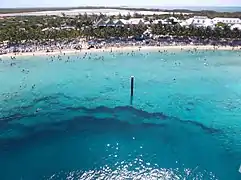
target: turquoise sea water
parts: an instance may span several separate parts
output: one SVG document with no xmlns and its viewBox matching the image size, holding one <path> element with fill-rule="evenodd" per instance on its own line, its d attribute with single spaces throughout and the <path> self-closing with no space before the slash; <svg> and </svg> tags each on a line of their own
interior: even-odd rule
<svg viewBox="0 0 241 180">
<path fill-rule="evenodd" d="M 170 10 L 175 9 L 186 9 L 196 11 L 206 10 L 220 12 L 241 12 L 241 6 L 236 5 L 238 6 L 231 5 L 233 6 L 224 6 L 220 5 L 222 6 L 135 6 L 135 8 L 149 8 L 166 9 Z"/>
<path fill-rule="evenodd" d="M 166 9 L 186 9 L 196 11 L 206 10 L 220 12 L 241 12 L 241 7 L 239 6 L 186 6 L 186 7 L 184 6 L 182 7 L 163 7 Z M 160 8 L 162 8 L 161 6 Z"/>
<path fill-rule="evenodd" d="M 0 180 L 11 180 L 22 179 L 26 180 L 51 179 L 204 179 L 237 180 L 241 179 L 241 175 L 238 171 L 241 161 L 241 52 L 222 51 L 174 52 L 165 53 L 141 51 L 133 53 L 93 53 L 85 56 L 81 54 L 52 59 L 48 57 L 20 57 L 16 60 L 4 59 L 0 64 Z M 130 102 L 130 75 L 135 75 L 135 88 L 132 106 Z"/>
</svg>

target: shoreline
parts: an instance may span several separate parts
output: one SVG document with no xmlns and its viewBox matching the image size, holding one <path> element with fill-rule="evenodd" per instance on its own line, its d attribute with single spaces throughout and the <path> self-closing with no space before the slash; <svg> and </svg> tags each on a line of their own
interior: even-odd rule
<svg viewBox="0 0 241 180">
<path fill-rule="evenodd" d="M 227 51 L 240 50 L 241 52 L 241 46 L 234 47 L 230 46 L 223 46 L 203 45 L 179 45 L 177 46 L 173 45 L 167 46 L 169 45 L 165 46 L 127 46 L 115 47 L 117 46 L 109 47 L 105 47 L 98 49 L 93 48 L 91 49 L 84 48 L 80 50 L 69 49 L 57 50 L 56 50 L 52 52 L 38 51 L 34 52 L 14 53 L 9 53 L 0 55 L 0 59 L 5 57 L 9 58 L 16 57 L 43 56 L 62 55 L 66 55 L 88 53 L 111 52 L 116 52 L 135 51 L 139 51 L 143 50 L 147 51 L 158 51 L 160 50 L 165 51 L 172 50 L 170 51 L 179 50 L 179 51 L 186 50 L 195 50 L 193 51 L 202 50 L 229 50 Z"/>
</svg>

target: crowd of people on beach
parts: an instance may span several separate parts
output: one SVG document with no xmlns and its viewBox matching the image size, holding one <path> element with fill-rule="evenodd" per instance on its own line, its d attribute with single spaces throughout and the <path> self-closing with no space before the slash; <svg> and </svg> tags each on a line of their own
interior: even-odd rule
<svg viewBox="0 0 241 180">
<path fill-rule="evenodd" d="M 81 49 L 81 44 L 84 44 L 77 41 L 73 41 L 69 42 L 63 41 L 51 41 L 47 43 L 46 42 L 42 43 L 36 43 L 36 42 L 20 44 L 16 44 L 8 45 L 10 44 L 3 45 L 0 48 L 0 55 L 12 53 L 18 54 L 25 53 L 45 52 L 47 53 L 51 52 L 64 50 L 69 49 L 77 49 L 75 50 Z"/>
<path fill-rule="evenodd" d="M 26 53 L 30 53 L 34 54 L 39 52 L 43 54 L 48 53 L 55 52 L 59 52 L 71 50 L 80 51 L 83 49 L 89 50 L 92 49 L 104 49 L 114 47 L 116 48 L 121 47 L 143 47 L 150 46 L 148 47 L 175 46 L 205 46 L 209 45 L 216 47 L 223 46 L 227 46 L 236 47 L 240 45 L 240 42 L 234 41 L 229 41 L 231 42 L 226 41 L 218 40 L 220 41 L 204 40 L 187 38 L 183 38 L 177 37 L 176 38 L 170 37 L 160 38 L 155 40 L 153 39 L 144 39 L 140 40 L 132 39 L 111 39 L 107 40 L 95 39 L 89 41 L 81 40 L 83 39 L 78 40 L 66 41 L 51 41 L 42 43 L 36 42 L 27 43 L 19 44 L 7 44 L 0 46 L 0 55 L 9 54 L 13 54 L 17 55 Z"/>
</svg>

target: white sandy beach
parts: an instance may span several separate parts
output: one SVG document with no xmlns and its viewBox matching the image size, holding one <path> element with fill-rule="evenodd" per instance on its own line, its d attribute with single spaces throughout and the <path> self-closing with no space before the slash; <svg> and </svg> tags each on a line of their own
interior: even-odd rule
<svg viewBox="0 0 241 180">
<path fill-rule="evenodd" d="M 141 50 L 150 51 L 164 51 L 189 50 L 236 50 L 240 50 L 241 52 L 241 46 L 234 47 L 228 46 L 220 46 L 204 45 L 199 46 L 195 45 L 186 45 L 184 46 L 140 46 L 142 47 L 137 46 L 133 46 L 113 47 L 106 47 L 98 49 L 93 48 L 91 49 L 84 48 L 80 51 L 81 50 L 65 49 L 60 51 L 56 50 L 52 52 L 40 51 L 33 52 L 17 53 L 11 53 L 0 55 L 0 57 L 10 57 L 29 56 L 45 56 L 58 55 L 75 54 L 79 53 L 98 52 L 114 52 L 133 51 L 137 51 Z"/>
<path fill-rule="evenodd" d="M 89 15 L 95 14 L 97 15 L 102 14 L 110 16 L 115 15 L 115 16 L 120 14 L 123 15 L 128 15 L 130 14 L 132 16 L 136 13 L 144 15 L 152 15 L 154 14 L 159 15 L 168 14 L 172 15 L 173 13 L 174 12 L 155 11 L 144 11 L 134 10 L 116 9 L 103 9 L 99 8 L 101 9 L 74 9 L 66 10 L 48 11 L 40 11 L 34 12 L 16 13 L 0 14 L 0 16 L 5 17 L 5 16 L 9 17 L 16 16 L 56 16 L 62 16 L 63 13 L 68 16 L 76 16 L 80 14 L 84 15 L 85 13 Z M 180 14 L 180 12 L 175 12 L 175 14 Z M 192 14 L 190 13 L 181 13 L 184 14 Z"/>
</svg>

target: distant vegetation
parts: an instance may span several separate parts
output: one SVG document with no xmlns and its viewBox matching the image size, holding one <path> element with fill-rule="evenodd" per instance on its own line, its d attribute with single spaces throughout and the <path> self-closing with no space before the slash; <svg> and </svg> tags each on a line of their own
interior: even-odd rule
<svg viewBox="0 0 241 180">
<path fill-rule="evenodd" d="M 134 17 L 141 17 L 150 22 L 149 25 L 142 24 L 133 26 L 129 25 L 122 27 L 107 27 L 103 28 L 99 27 L 94 27 L 94 24 L 101 19 L 128 19 L 132 17 L 129 15 L 124 16 L 120 14 L 116 16 L 108 17 L 102 14 L 98 15 L 87 15 L 87 14 L 70 17 L 63 14 L 60 16 L 28 16 L 24 17 L 22 16 L 0 19 L 0 42 L 8 41 L 11 44 L 16 44 L 30 42 L 44 42 L 56 40 L 72 40 L 78 38 L 94 39 L 99 38 L 105 39 L 116 38 L 126 38 L 133 37 L 137 38 L 142 37 L 143 33 L 149 28 L 154 35 L 169 36 L 173 36 L 187 38 L 191 37 L 192 38 L 216 40 L 227 39 L 241 39 L 241 31 L 237 30 L 231 31 L 227 25 L 223 25 L 222 27 L 217 27 L 213 29 L 201 27 L 197 28 L 192 26 L 188 27 L 183 27 L 178 24 L 150 24 L 156 19 L 164 19 L 173 16 L 179 19 L 185 19 L 194 15 L 172 14 L 146 16 L 136 13 L 135 12 Z M 35 11 L 44 10 L 61 10 L 54 8 L 45 8 L 41 9 L 35 9 Z M 22 12 L 26 12 L 25 9 L 17 9 L 11 13 Z M 224 17 L 229 17 L 230 13 L 222 13 Z M 196 15 L 206 15 L 199 11 Z M 207 15 L 210 17 L 216 16 L 214 12 L 212 15 Z M 32 12 L 34 9 L 27 9 Z M 95 7 L 86 7 L 89 8 L 97 8 Z M 216 15 L 219 16 L 220 13 Z"/>
</svg>

